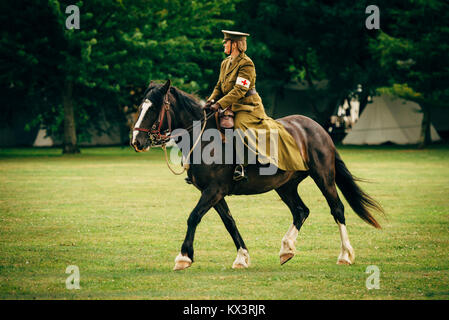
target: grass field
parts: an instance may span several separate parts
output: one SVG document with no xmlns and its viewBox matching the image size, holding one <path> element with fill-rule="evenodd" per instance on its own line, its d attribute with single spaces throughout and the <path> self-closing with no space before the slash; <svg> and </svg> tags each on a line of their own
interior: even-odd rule
<svg viewBox="0 0 449 320">
<path fill-rule="evenodd" d="M 230 269 L 237 252 L 216 211 L 210 211 L 203 219 L 197 230 L 195 241 L 195 263 L 185 271 L 173 272 L 174 259 L 179 252 L 185 234 L 187 217 L 199 197 L 199 191 L 168 171 L 161 150 L 138 155 L 129 148 L 85 148 L 80 155 L 62 157 L 60 149 L 0 149 L 0 299 L 449 299 L 449 145 L 440 145 L 424 150 L 402 147 L 338 147 L 343 159 L 353 174 L 373 181 L 361 186 L 384 206 L 388 219 L 379 219 L 384 228 L 376 230 L 359 219 L 344 200 L 349 236 L 356 253 L 356 263 L 351 266 L 335 265 L 340 249 L 339 233 L 325 200 L 311 179 L 306 179 L 299 187 L 300 196 L 312 211 L 298 237 L 296 257 L 283 266 L 279 265 L 280 242 L 291 223 L 291 214 L 275 192 L 254 196 L 228 197 L 228 204 L 250 252 L 252 265 L 246 270 Z M 77 265 L 80 271 L 80 290 L 66 290 L 67 265 Z M 380 289 L 367 290 L 365 284 L 369 264 L 380 268 Z"/>
</svg>

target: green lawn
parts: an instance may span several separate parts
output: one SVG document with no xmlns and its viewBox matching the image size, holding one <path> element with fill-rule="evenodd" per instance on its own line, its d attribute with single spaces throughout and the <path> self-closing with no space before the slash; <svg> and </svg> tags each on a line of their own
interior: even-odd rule
<svg viewBox="0 0 449 320">
<path fill-rule="evenodd" d="M 449 299 L 449 146 L 441 145 L 424 150 L 402 147 L 338 147 L 343 158 L 354 175 L 372 180 L 362 187 L 384 206 L 388 219 L 379 218 L 384 229 L 376 230 L 359 219 L 345 202 L 348 232 L 356 254 L 356 263 L 351 266 L 335 265 L 340 248 L 339 233 L 325 200 L 311 179 L 307 179 L 300 185 L 299 193 L 312 212 L 298 236 L 297 255 L 283 267 L 279 265 L 280 242 L 291 223 L 291 214 L 275 192 L 254 196 L 233 196 L 228 198 L 228 204 L 250 252 L 252 265 L 246 270 L 231 270 L 236 253 L 234 245 L 216 212 L 211 210 L 203 219 L 197 230 L 195 241 L 196 262 L 188 270 L 173 272 L 174 259 L 179 252 L 185 234 L 187 217 L 199 197 L 199 192 L 167 169 L 161 149 L 138 155 L 129 148 L 85 148 L 79 156 L 62 156 L 60 149 L 0 149 L 0 299 Z M 67 290 L 65 285 L 67 265 L 79 266 L 81 290 Z M 380 268 L 380 289 L 367 290 L 365 283 L 368 274 L 364 272 L 370 264 Z"/>
</svg>

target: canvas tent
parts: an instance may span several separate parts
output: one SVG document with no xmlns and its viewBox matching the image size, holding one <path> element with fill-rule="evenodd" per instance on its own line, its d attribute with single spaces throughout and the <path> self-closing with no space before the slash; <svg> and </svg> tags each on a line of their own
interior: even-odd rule
<svg viewBox="0 0 449 320">
<path fill-rule="evenodd" d="M 126 143 L 125 138 L 121 134 L 121 128 L 118 126 L 114 126 L 110 133 L 99 134 L 93 129 L 90 130 L 91 137 L 91 141 L 80 142 L 78 146 L 101 146 L 120 145 Z M 38 131 L 33 143 L 33 147 L 47 147 L 58 146 L 62 144 L 62 141 L 55 140 L 53 136 L 47 136 L 47 130 L 41 127 L 39 131 Z"/>
<path fill-rule="evenodd" d="M 420 111 L 421 109 L 419 105 L 413 102 L 385 95 L 373 97 L 373 102 L 366 106 L 359 119 L 352 129 L 343 140 L 342 143 L 348 145 L 375 145 L 390 142 L 397 144 L 415 144 L 419 143 L 420 134 L 423 115 Z M 432 124 L 431 129 L 431 137 L 432 141 L 437 141 L 441 139 Z"/>
<path fill-rule="evenodd" d="M 54 145 L 54 142 L 51 136 L 47 136 L 47 132 L 46 129 L 42 128 L 40 128 L 35 139 L 33 143 L 33 147 L 50 147 Z"/>
</svg>

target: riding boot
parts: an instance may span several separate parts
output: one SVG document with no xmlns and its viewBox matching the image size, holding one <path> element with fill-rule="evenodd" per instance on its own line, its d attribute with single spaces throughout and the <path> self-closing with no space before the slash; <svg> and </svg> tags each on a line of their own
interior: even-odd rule
<svg viewBox="0 0 449 320">
<path fill-rule="evenodd" d="M 191 176 L 191 172 L 188 168 L 187 173 L 187 177 L 185 179 L 186 183 L 189 184 L 193 184 L 193 181 Z"/>
<path fill-rule="evenodd" d="M 240 164 L 236 166 L 233 176 L 233 180 L 236 181 L 246 180 L 248 179 L 246 171 L 246 168 L 241 164 Z"/>
</svg>

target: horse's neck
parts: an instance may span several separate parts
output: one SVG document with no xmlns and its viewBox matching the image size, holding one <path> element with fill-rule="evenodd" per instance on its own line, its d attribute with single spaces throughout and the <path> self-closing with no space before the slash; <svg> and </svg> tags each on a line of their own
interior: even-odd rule
<svg viewBox="0 0 449 320">
<path fill-rule="evenodd" d="M 198 104 L 194 105 L 190 105 L 190 108 L 185 108 L 180 106 L 179 102 L 178 100 L 173 109 L 176 119 L 176 124 L 174 129 L 183 129 L 188 131 L 188 134 L 184 131 L 183 137 L 179 140 L 175 139 L 179 148 L 183 148 L 183 155 L 186 156 L 190 153 L 192 158 L 192 153 L 195 149 L 202 150 L 206 144 L 210 144 L 210 141 L 202 141 L 202 133 L 208 129 L 217 129 L 216 121 L 214 115 L 208 117 L 207 112 Z M 187 134 L 189 142 L 188 148 L 186 148 L 185 139 Z M 200 165 L 202 164 L 202 159 Z"/>
<path fill-rule="evenodd" d="M 192 128 L 194 122 L 201 121 L 201 124 L 203 124 L 205 117 L 205 112 L 197 101 L 195 105 L 192 105 L 188 108 L 184 108 L 179 106 L 184 102 L 179 101 L 176 97 L 174 97 L 176 101 L 175 107 L 173 109 L 174 116 L 176 120 L 175 129 L 185 129 Z M 215 118 L 213 115 L 207 122 L 206 128 L 216 128 L 215 122 Z"/>
<path fill-rule="evenodd" d="M 182 110 L 184 111 L 179 112 L 176 126 L 176 129 L 184 129 L 188 131 L 191 137 L 193 137 L 193 134 L 208 129 L 217 129 L 216 121 L 214 115 L 208 115 L 207 111 L 201 110 L 200 115 L 196 115 L 186 110 Z"/>
</svg>

